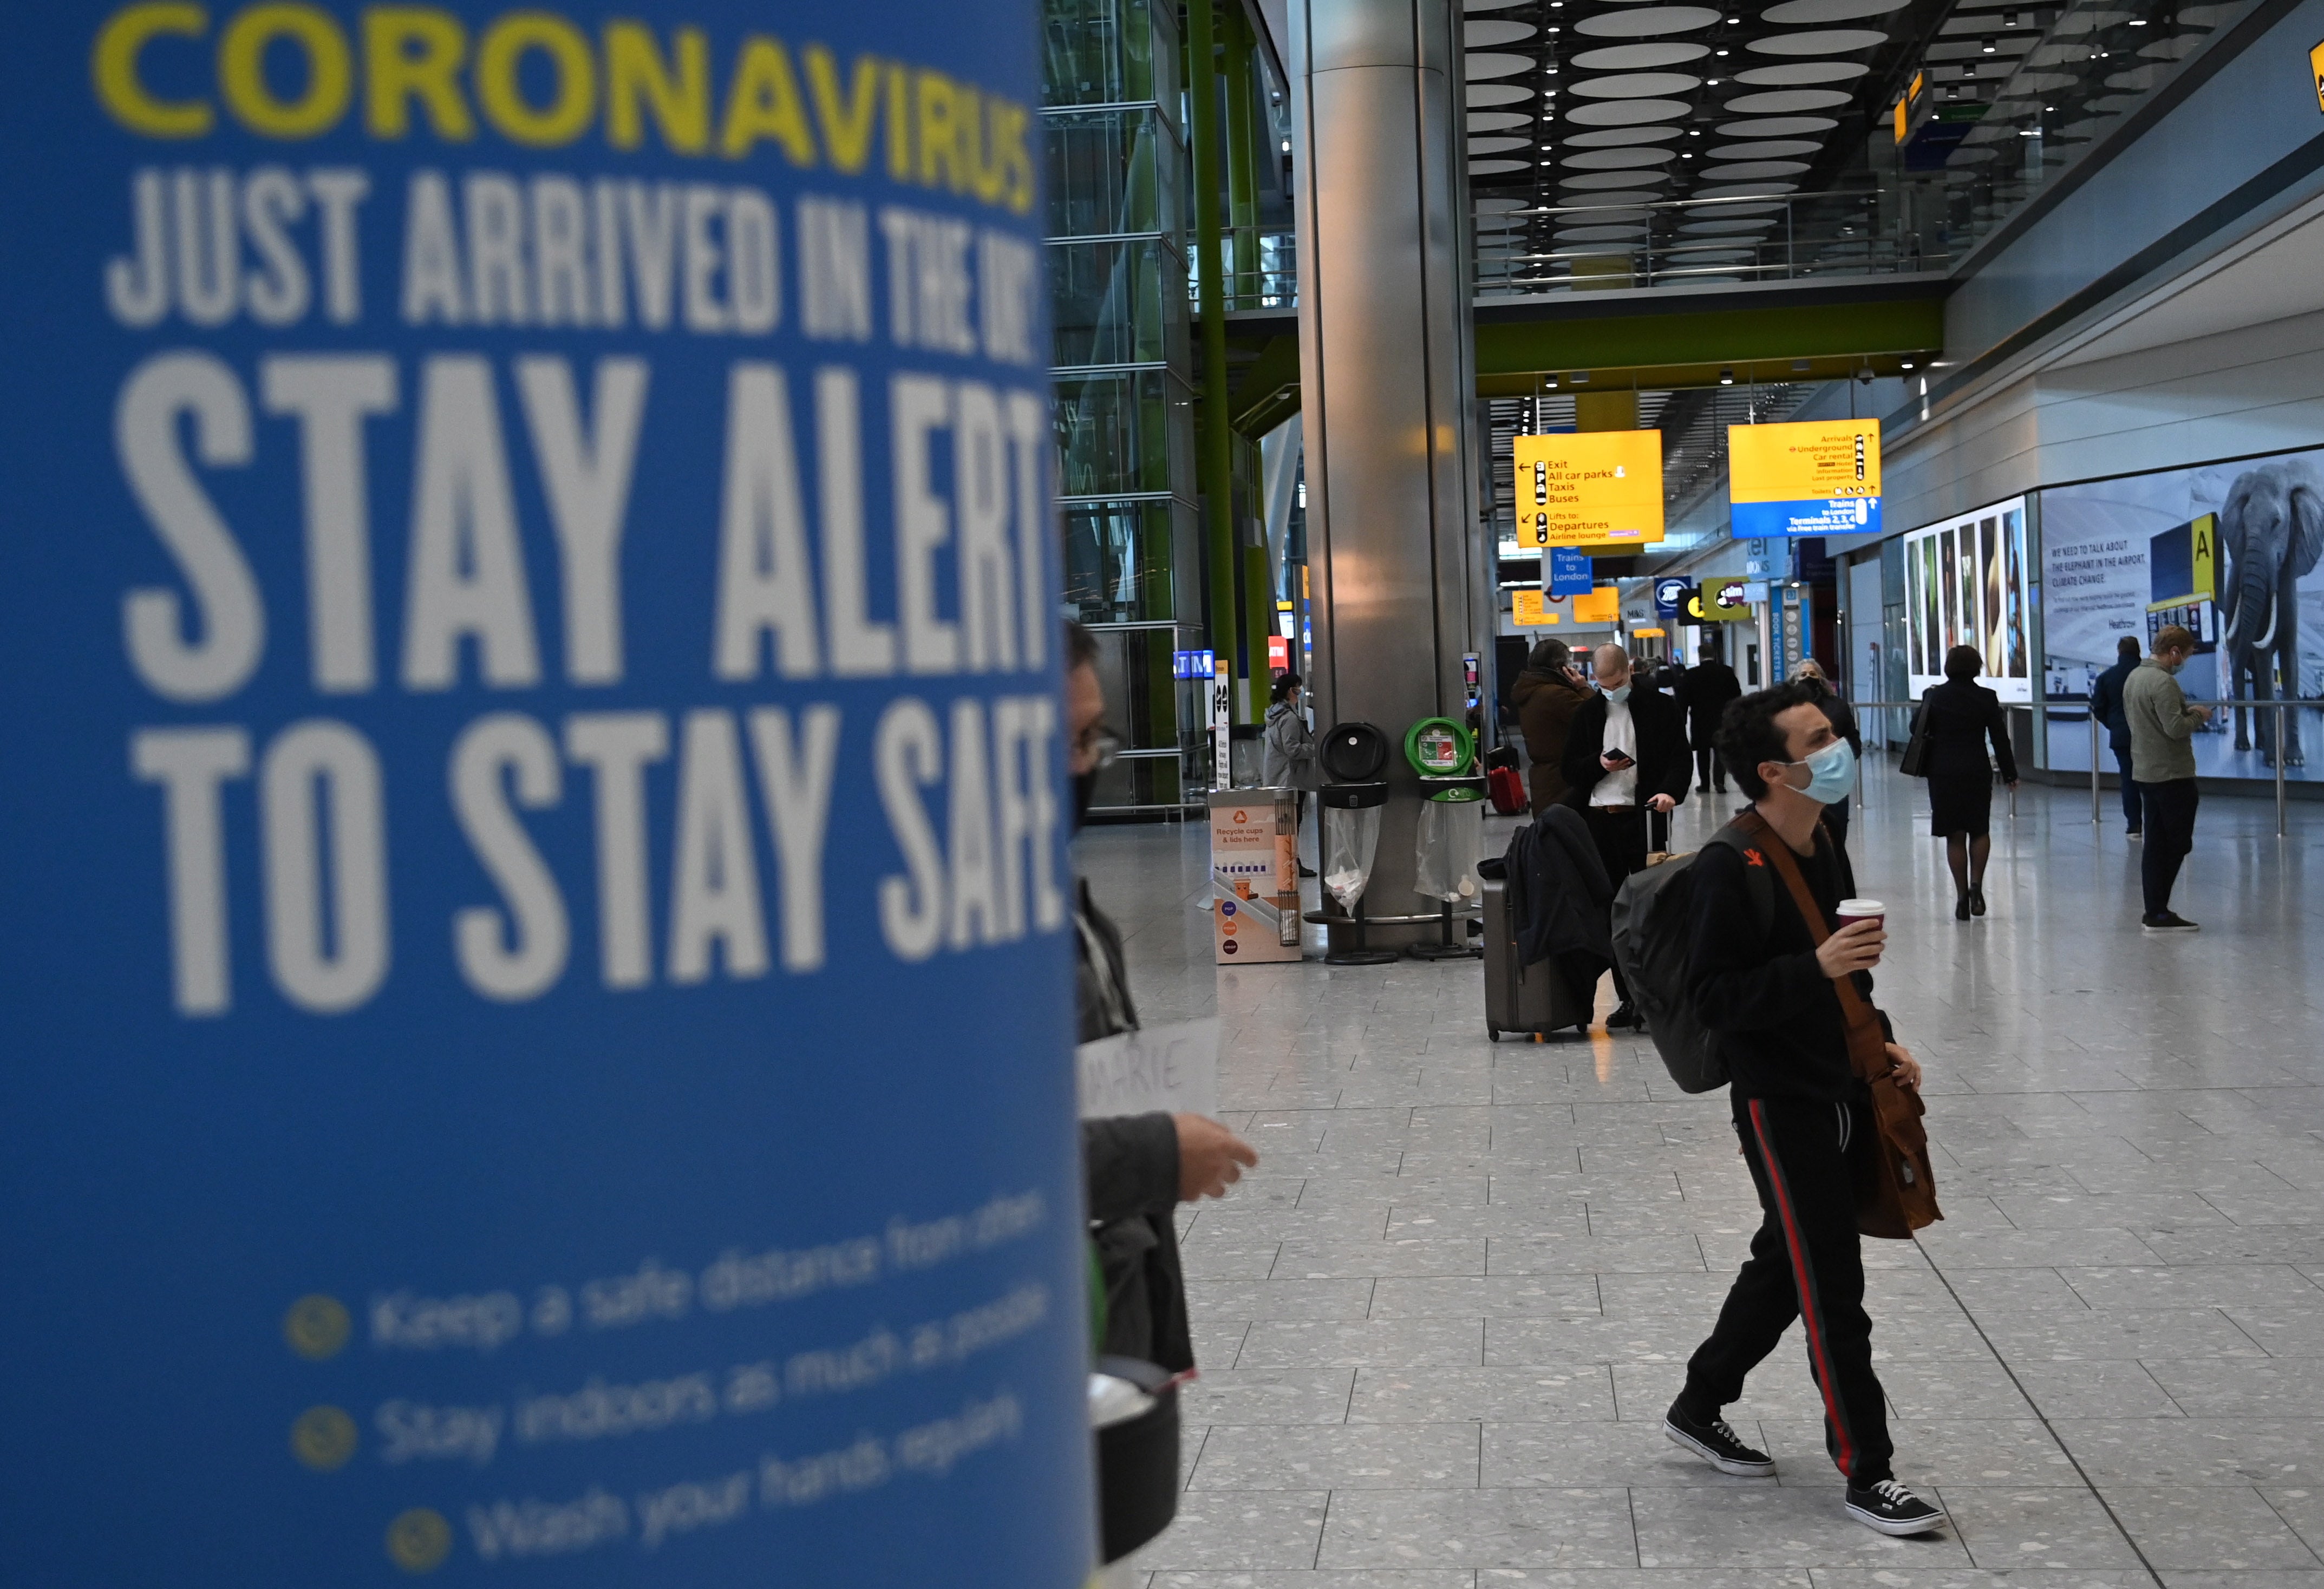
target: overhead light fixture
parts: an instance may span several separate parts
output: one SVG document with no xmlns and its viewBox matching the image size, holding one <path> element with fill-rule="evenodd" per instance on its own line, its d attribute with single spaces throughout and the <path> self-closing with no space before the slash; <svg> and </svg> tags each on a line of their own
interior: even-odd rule
<svg viewBox="0 0 2324 1589">
<path fill-rule="evenodd" d="M 1715 78 L 1707 79 L 1709 87 L 1716 87 L 1720 85 L 1720 79 Z"/>
<path fill-rule="evenodd" d="M 1280 146 L 1281 152 L 1286 153 L 1291 152 L 1292 147 L 1290 141 L 1283 140 Z"/>
<path fill-rule="evenodd" d="M 1715 51 L 1716 56 L 1722 58 L 1729 56 L 1729 52 L 1726 48 L 1720 48 Z"/>
<path fill-rule="evenodd" d="M 1987 36 L 1980 40 L 1980 47 L 1981 52 L 1989 54 L 1996 52 L 1997 46 L 1997 40 L 1991 36 Z"/>
<path fill-rule="evenodd" d="M 1702 133 L 1700 129 L 1690 129 L 1688 132 L 1688 136 L 1692 137 L 1698 137 L 1702 136 Z"/>
<path fill-rule="evenodd" d="M 2147 19 L 2142 18 L 2133 18 L 2128 21 L 2128 25 L 2134 27 L 2143 27 L 2147 25 Z"/>
<path fill-rule="evenodd" d="M 1719 373 L 1719 384 L 1725 386 L 1731 386 L 1734 382 L 1734 376 L 1731 368 L 1722 368 Z"/>
<path fill-rule="evenodd" d="M 1899 362 L 1902 370 L 1909 372 L 1915 368 L 1914 362 L 1908 360 Z"/>
</svg>

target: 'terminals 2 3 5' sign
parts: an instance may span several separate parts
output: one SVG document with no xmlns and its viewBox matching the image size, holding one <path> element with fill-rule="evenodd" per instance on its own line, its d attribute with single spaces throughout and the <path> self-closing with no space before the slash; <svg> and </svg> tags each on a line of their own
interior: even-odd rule
<svg viewBox="0 0 2324 1589">
<path fill-rule="evenodd" d="M 1037 22 L 1030 6 L 733 5 L 599 9 L 166 2 L 24 9 L 6 49 L 5 456 L 0 456 L 0 844 L 9 1061 L 0 1137 L 11 1581 L 77 1584 L 1078 1584 L 1091 1557 L 1049 470 L 1047 335 L 1034 175 Z"/>
</svg>

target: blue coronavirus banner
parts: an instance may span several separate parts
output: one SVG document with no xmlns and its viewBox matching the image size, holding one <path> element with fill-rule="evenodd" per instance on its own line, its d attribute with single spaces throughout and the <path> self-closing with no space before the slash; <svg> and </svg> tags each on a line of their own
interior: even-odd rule
<svg viewBox="0 0 2324 1589">
<path fill-rule="evenodd" d="M 0 1112 L 8 1579 L 32 1584 L 1078 1584 L 1093 1559 L 1065 868 L 1032 7 L 906 4 L 514 7 L 166 2 L 21 11 L 7 51 L 0 642 L 5 1103 Z"/>
</svg>

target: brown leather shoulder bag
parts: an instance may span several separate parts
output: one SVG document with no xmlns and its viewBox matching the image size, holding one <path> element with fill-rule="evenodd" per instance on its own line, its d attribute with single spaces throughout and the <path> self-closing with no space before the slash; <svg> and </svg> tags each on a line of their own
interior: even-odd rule
<svg viewBox="0 0 2324 1589">
<path fill-rule="evenodd" d="M 1923 1119 L 1926 1108 L 1917 1090 L 1903 1086 L 1893 1074 L 1882 1023 L 1849 976 L 1831 981 L 1842 1012 L 1851 1066 L 1868 1087 L 1876 1130 L 1874 1172 L 1859 1189 L 1858 1225 L 1862 1235 L 1888 1239 L 1910 1239 L 1914 1231 L 1941 1219 Z M 1755 810 L 1740 820 L 1742 825 L 1755 825 L 1815 944 L 1821 946 L 1831 932 L 1789 846 Z"/>
</svg>

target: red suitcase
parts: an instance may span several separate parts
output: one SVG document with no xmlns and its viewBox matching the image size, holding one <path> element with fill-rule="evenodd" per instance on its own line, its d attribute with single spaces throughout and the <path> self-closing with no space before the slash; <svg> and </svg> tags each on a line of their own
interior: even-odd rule
<svg viewBox="0 0 2324 1589">
<path fill-rule="evenodd" d="M 1522 775 L 1514 767 L 1497 767 L 1489 769 L 1488 775 L 1489 796 L 1494 810 L 1501 815 L 1520 814 L 1528 809 L 1528 798 Z"/>
</svg>

